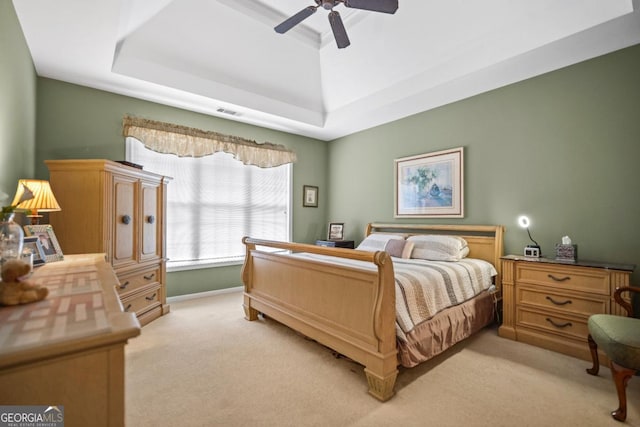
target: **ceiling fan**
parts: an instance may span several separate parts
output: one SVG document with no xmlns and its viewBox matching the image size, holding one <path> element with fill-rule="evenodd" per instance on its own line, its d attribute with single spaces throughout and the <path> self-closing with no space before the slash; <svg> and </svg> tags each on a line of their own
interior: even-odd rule
<svg viewBox="0 0 640 427">
<path fill-rule="evenodd" d="M 394 14 L 398 8 L 398 0 L 315 0 L 316 6 L 309 6 L 281 23 L 274 28 L 277 33 L 283 34 L 316 12 L 317 8 L 321 6 L 325 9 L 331 11 L 328 15 L 329 20 L 338 48 L 344 48 L 350 45 L 349 39 L 340 16 L 338 12 L 333 10 L 334 7 L 341 3 L 345 5 L 345 7 L 364 10 Z"/>
</svg>

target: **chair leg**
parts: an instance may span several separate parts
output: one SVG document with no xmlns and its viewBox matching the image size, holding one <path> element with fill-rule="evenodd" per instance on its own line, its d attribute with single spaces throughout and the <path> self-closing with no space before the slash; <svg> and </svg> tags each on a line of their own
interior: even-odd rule
<svg viewBox="0 0 640 427">
<path fill-rule="evenodd" d="M 611 361 L 611 369 L 619 400 L 619 408 L 611 413 L 613 418 L 619 421 L 625 421 L 627 413 L 626 394 L 626 387 L 631 377 L 636 374 L 636 370 L 626 368 L 615 363 L 616 362 Z"/>
<path fill-rule="evenodd" d="M 599 358 L 597 349 L 597 345 L 590 334 L 588 336 L 588 342 L 591 354 L 593 364 L 592 368 L 586 369 L 586 372 L 592 375 L 598 375 L 599 371 Z"/>
</svg>

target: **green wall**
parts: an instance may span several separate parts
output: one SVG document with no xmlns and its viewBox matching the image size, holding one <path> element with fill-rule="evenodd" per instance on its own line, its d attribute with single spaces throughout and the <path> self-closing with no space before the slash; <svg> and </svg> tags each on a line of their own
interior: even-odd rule
<svg viewBox="0 0 640 427">
<path fill-rule="evenodd" d="M 16 16 L 12 2 L 8 0 L 0 0 L 0 161 L 0 190 L 8 195 L 11 200 L 16 190 L 18 179 L 33 177 L 34 171 L 34 153 L 36 141 L 35 126 L 36 102 L 36 74 L 26 42 Z"/>
<path fill-rule="evenodd" d="M 531 231 L 546 255 L 553 255 L 553 246 L 566 234 L 578 244 L 580 258 L 640 264 L 640 232 L 635 223 L 640 216 L 640 199 L 637 194 L 640 172 L 637 165 L 640 149 L 640 46 L 636 46 L 500 89 L 349 136 L 328 143 L 222 119 L 58 81 L 37 77 L 11 2 L 0 0 L 0 152 L 0 189 L 13 195 L 18 177 L 49 177 L 43 160 L 51 158 L 125 158 L 120 124 L 124 113 L 286 145 L 296 151 L 300 160 L 294 165 L 293 239 L 309 243 L 324 235 L 328 221 L 345 222 L 346 237 L 361 241 L 365 224 L 370 221 L 410 221 L 393 219 L 393 159 L 460 146 L 465 147 L 465 219 L 421 220 L 426 223 L 493 223 L 507 226 L 505 241 L 507 253 L 520 253 L 528 241 L 527 234 L 515 224 L 517 215 L 527 213 L 532 219 Z M 240 266 L 169 273 L 168 292 L 169 296 L 240 286 Z M 319 208 L 302 208 L 302 185 L 320 186 Z"/>
<path fill-rule="evenodd" d="M 502 224 L 506 226 L 505 252 L 520 254 L 528 242 L 527 232 L 516 225 L 516 217 L 527 213 L 533 223 L 530 228 L 533 238 L 540 243 L 544 255 L 554 256 L 554 245 L 568 234 L 577 245 L 580 258 L 640 265 L 640 197 L 638 193 L 640 178 L 640 45 L 623 50 L 426 112 L 332 141 L 329 153 L 329 220 L 345 222 L 346 236 L 359 240 L 363 237 L 363 228 L 367 221 L 394 221 L 394 159 L 402 157 L 462 146 L 464 150 L 465 219 L 420 220 L 425 223 Z"/>
<path fill-rule="evenodd" d="M 239 136 L 261 142 L 266 141 L 287 146 L 297 152 L 298 160 L 293 167 L 293 237 L 295 241 L 312 242 L 324 233 L 327 202 L 322 197 L 322 192 L 327 186 L 328 144 L 325 142 L 196 113 L 151 102 L 45 78 L 39 78 L 37 88 L 38 97 L 37 122 L 38 143 L 36 153 L 36 175 L 43 179 L 49 178 L 44 159 L 86 158 L 104 158 L 122 161 L 125 157 L 125 147 L 122 135 L 122 118 L 126 114 Z M 167 294 L 171 296 L 226 288 L 241 285 L 240 273 L 241 265 L 209 269 L 182 271 L 169 273 L 167 280 Z M 303 184 L 320 186 L 319 208 L 302 208 L 302 188 Z"/>
</svg>

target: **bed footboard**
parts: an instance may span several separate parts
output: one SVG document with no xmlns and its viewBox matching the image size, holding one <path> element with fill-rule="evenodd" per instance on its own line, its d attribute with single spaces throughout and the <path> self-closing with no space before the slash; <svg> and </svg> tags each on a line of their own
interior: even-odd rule
<svg viewBox="0 0 640 427">
<path fill-rule="evenodd" d="M 390 257 L 384 252 L 368 252 L 338 248 L 331 248 L 302 244 L 262 240 L 245 237 L 246 255 L 242 273 L 244 285 L 244 307 L 246 320 L 256 320 L 260 312 L 323 344 L 363 365 L 369 388 L 369 393 L 384 402 L 393 396 L 397 372 L 397 355 L 395 325 L 395 291 L 393 267 Z M 319 260 L 302 259 L 291 255 L 295 251 L 334 256 L 369 263 L 370 268 L 330 265 Z M 272 252 L 280 248 L 280 253 Z"/>
</svg>

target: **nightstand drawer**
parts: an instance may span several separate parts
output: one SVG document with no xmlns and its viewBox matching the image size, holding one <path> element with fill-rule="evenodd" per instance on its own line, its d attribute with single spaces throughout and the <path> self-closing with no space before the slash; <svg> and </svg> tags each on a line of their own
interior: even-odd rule
<svg viewBox="0 0 640 427">
<path fill-rule="evenodd" d="M 533 263 L 518 264 L 516 271 L 517 276 L 516 281 L 521 284 L 526 283 L 548 286 L 579 291 L 596 293 L 606 295 L 610 295 L 610 283 L 608 274 L 599 269 L 574 267 L 566 267 L 555 265 L 551 267 L 548 265 L 533 265 Z"/>
<path fill-rule="evenodd" d="M 549 332 L 584 341 L 586 346 L 587 335 L 589 334 L 586 320 L 580 320 L 574 317 L 531 311 L 524 308 L 518 308 L 517 313 L 517 323 L 519 327 L 533 328 Z"/>
<path fill-rule="evenodd" d="M 578 296 L 567 293 L 553 292 L 548 292 L 543 288 L 531 288 L 523 286 L 517 289 L 517 304 L 524 306 L 529 306 L 536 309 L 540 308 L 557 311 L 560 313 L 578 314 L 586 317 L 594 313 L 609 313 L 609 300 L 605 297 L 599 297 L 597 296 L 589 297 L 590 294 L 583 294 Z"/>
</svg>

